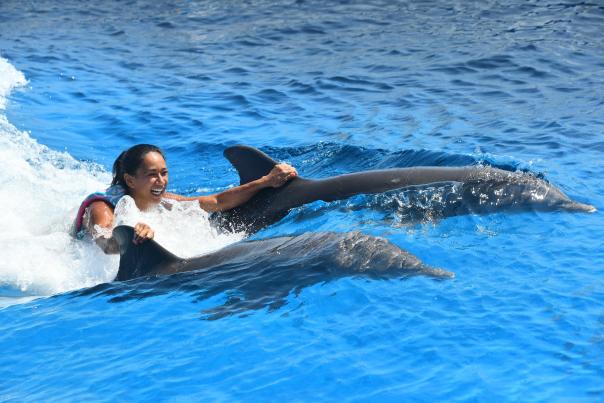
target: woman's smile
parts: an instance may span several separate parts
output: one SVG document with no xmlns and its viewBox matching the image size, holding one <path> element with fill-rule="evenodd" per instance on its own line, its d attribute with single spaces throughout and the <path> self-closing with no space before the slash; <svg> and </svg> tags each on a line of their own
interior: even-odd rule
<svg viewBox="0 0 604 403">
<path fill-rule="evenodd" d="M 157 197 L 161 197 L 161 196 L 165 191 L 165 187 L 163 186 L 161 187 L 155 187 L 151 189 L 151 193 L 155 196 Z"/>
</svg>

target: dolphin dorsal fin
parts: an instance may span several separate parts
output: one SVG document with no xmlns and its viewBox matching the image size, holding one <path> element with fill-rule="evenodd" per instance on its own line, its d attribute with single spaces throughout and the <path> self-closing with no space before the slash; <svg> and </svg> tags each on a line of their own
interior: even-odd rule
<svg viewBox="0 0 604 403">
<path fill-rule="evenodd" d="M 160 269 L 176 262 L 182 261 L 182 259 L 173 254 L 154 241 L 150 240 L 138 245 L 133 244 L 134 229 L 131 226 L 121 225 L 113 229 L 113 236 L 118 242 L 120 249 L 120 259 L 119 268 L 116 280 L 121 281 L 143 276 L 155 274 L 160 271 Z"/>
<path fill-rule="evenodd" d="M 268 174 L 277 163 L 277 162 L 259 150 L 250 146 L 238 145 L 225 148 L 224 155 L 237 170 L 240 178 L 240 185 L 244 184 L 260 178 L 263 176 Z"/>
</svg>

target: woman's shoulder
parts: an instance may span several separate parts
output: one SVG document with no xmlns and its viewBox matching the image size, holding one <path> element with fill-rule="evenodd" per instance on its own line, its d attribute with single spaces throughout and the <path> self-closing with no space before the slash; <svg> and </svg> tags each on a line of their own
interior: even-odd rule
<svg viewBox="0 0 604 403">
<path fill-rule="evenodd" d="M 119 200 L 116 205 L 116 207 L 119 205 L 135 205 L 135 201 L 132 196 L 128 195 L 123 195 Z"/>
<path fill-rule="evenodd" d="M 136 212 L 138 213 L 140 211 L 137 206 L 135 201 L 130 195 L 126 195 L 121 197 L 115 206 L 115 210 L 114 214 L 119 215 L 127 213 Z"/>
</svg>

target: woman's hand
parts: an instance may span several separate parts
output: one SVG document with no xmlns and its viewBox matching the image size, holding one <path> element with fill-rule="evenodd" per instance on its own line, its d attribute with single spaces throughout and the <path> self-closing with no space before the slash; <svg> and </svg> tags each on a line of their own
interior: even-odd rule
<svg viewBox="0 0 604 403">
<path fill-rule="evenodd" d="M 287 164 L 279 164 L 274 166 L 268 174 L 256 180 L 232 188 L 217 194 L 206 196 L 197 196 L 192 200 L 198 200 L 201 208 L 206 211 L 211 212 L 217 212 L 226 211 L 241 205 L 248 201 L 261 190 L 268 187 L 278 188 L 290 180 L 298 175 L 296 169 Z"/>
<path fill-rule="evenodd" d="M 263 179 L 265 179 L 268 186 L 276 188 L 282 186 L 288 181 L 292 179 L 297 176 L 297 172 L 295 168 L 287 164 L 276 164 L 272 169 Z"/>
<path fill-rule="evenodd" d="M 137 223 L 134 228 L 134 233 L 133 244 L 140 244 L 148 240 L 152 240 L 154 236 L 154 232 L 146 223 Z"/>
</svg>

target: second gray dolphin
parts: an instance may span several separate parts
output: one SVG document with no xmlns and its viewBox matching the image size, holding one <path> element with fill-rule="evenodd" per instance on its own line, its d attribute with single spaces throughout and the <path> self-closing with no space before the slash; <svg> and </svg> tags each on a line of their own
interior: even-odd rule
<svg viewBox="0 0 604 403">
<path fill-rule="evenodd" d="M 374 194 L 433 184 L 454 183 L 460 184 L 455 197 L 450 198 L 440 210 L 439 215 L 445 217 L 471 213 L 484 214 L 501 211 L 553 211 L 592 212 L 596 210 L 593 206 L 574 201 L 550 183 L 529 173 L 508 171 L 488 166 L 466 166 L 462 167 L 414 167 L 367 171 L 342 175 L 321 179 L 295 178 L 279 188 L 264 189 L 243 205 L 215 216 L 215 220 L 221 225 L 233 230 L 243 230 L 252 233 L 285 217 L 291 209 L 319 200 L 328 202 L 345 199 L 358 194 Z M 235 167 L 240 177 L 240 184 L 244 184 L 268 174 L 277 162 L 262 152 L 250 146 L 237 145 L 226 149 L 223 154 Z"/>
</svg>

